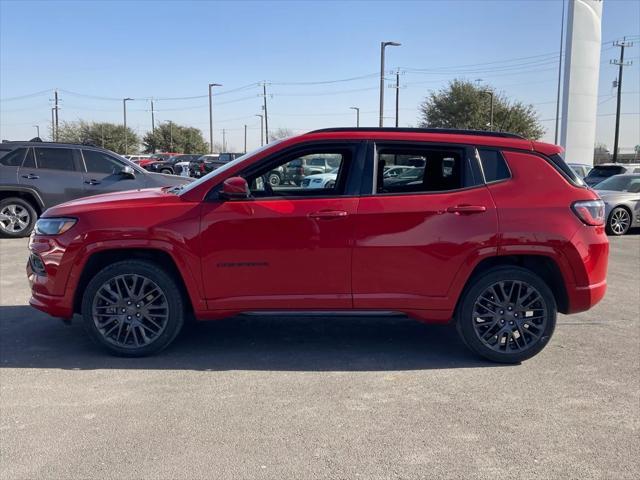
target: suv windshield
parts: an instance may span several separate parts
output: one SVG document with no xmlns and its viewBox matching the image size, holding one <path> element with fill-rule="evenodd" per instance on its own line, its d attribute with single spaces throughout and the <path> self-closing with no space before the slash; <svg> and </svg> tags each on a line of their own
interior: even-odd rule
<svg viewBox="0 0 640 480">
<path fill-rule="evenodd" d="M 196 181 L 191 183 L 179 192 L 180 195 L 185 193 L 211 179 L 223 174 L 230 169 L 234 167 L 238 164 L 282 142 L 283 140 L 281 139 L 265 145 L 251 152 L 237 158 L 210 172 Z"/>
</svg>

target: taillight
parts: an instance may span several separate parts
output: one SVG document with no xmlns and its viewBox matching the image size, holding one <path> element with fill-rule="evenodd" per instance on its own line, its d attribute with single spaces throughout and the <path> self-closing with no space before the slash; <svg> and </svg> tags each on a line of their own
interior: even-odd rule
<svg viewBox="0 0 640 480">
<path fill-rule="evenodd" d="M 572 204 L 572 209 L 581 221 L 590 226 L 599 226 L 604 225 L 605 219 L 605 205 L 603 201 L 598 199 L 599 200 L 579 201 Z"/>
</svg>

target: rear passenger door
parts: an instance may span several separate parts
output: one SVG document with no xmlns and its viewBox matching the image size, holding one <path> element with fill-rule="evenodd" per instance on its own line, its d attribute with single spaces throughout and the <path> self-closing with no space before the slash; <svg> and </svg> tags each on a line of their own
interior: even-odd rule
<svg viewBox="0 0 640 480">
<path fill-rule="evenodd" d="M 83 177 L 81 170 L 79 153 L 77 149 L 58 147 L 34 147 L 29 149 L 23 163 L 18 172 L 18 180 L 21 185 L 29 186 L 39 192 L 46 208 L 80 197 L 84 196 Z"/>
<path fill-rule="evenodd" d="M 449 308 L 447 297 L 458 272 L 479 257 L 497 252 L 497 217 L 493 201 L 482 179 L 482 173 L 473 147 L 426 144 L 377 144 L 374 154 L 374 179 L 371 194 L 361 197 L 356 216 L 352 276 L 354 309 L 387 309 L 391 310 L 426 309 L 436 310 Z M 396 177 L 384 177 L 384 168 L 398 165 L 414 166 Z"/>
<path fill-rule="evenodd" d="M 83 173 L 85 194 L 87 196 L 118 191 L 137 189 L 146 187 L 145 174 L 136 172 L 135 178 L 126 177 L 120 173 L 122 169 L 126 164 L 117 158 L 105 152 L 88 149 L 82 149 L 82 156 L 84 163 Z"/>
</svg>

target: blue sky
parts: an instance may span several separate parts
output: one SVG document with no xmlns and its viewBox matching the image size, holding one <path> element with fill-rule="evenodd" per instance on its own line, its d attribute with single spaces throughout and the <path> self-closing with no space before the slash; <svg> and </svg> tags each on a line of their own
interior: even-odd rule
<svg viewBox="0 0 640 480">
<path fill-rule="evenodd" d="M 220 142 L 225 127 L 229 146 L 241 150 L 243 125 L 248 124 L 249 150 L 259 145 L 260 90 L 256 82 L 268 81 L 269 127 L 301 131 L 328 126 L 354 125 L 356 116 L 349 106 L 361 107 L 361 125 L 377 126 L 379 50 L 380 40 L 395 40 L 404 45 L 387 49 L 387 70 L 401 69 L 400 126 L 416 126 L 418 118 L 417 106 L 427 94 L 453 78 L 480 79 L 515 99 L 534 104 L 548 132 L 544 139 L 553 141 L 558 50 L 561 1 L 503 1 L 255 2 L 123 1 L 45 2 L 0 0 L 0 99 L 0 138 L 21 139 L 36 135 L 34 125 L 39 123 L 43 136 L 48 132 L 53 88 L 60 88 L 60 120 L 122 121 L 122 97 L 138 99 L 128 104 L 128 124 L 142 134 L 150 129 L 149 97 L 155 97 L 156 121 L 172 121 L 199 127 L 208 138 L 208 99 L 162 100 L 170 98 L 206 95 L 208 82 L 223 83 L 214 101 L 214 139 Z M 628 150 L 640 142 L 640 40 L 626 55 L 635 63 L 624 71 L 621 147 Z M 604 0 L 602 39 L 607 41 L 640 34 L 640 1 Z M 597 141 L 612 146 L 615 105 L 611 84 L 618 70 L 607 63 L 619 50 L 603 45 Z M 393 125 L 394 90 L 386 88 L 386 125 Z M 294 84 L 345 79 L 362 76 L 356 80 L 322 84 Z M 478 65 L 505 60 L 510 62 Z"/>
</svg>

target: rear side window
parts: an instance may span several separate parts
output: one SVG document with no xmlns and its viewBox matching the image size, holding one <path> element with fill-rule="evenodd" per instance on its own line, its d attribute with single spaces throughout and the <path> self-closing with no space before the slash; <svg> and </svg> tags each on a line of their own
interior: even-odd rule
<svg viewBox="0 0 640 480">
<path fill-rule="evenodd" d="M 26 149 L 22 148 L 13 151 L 0 158 L 0 164 L 10 167 L 17 167 L 21 166 L 24 158 Z"/>
<path fill-rule="evenodd" d="M 121 170 L 123 165 L 118 161 L 106 153 L 90 150 L 82 150 L 83 155 L 87 171 L 88 172 L 109 174 L 113 174 Z"/>
<path fill-rule="evenodd" d="M 426 147 L 378 146 L 376 193 L 382 194 L 412 193 L 446 191 L 460 189 L 474 184 L 468 163 L 465 149 L 442 147 Z M 395 166 L 403 166 L 407 167 L 401 174 L 392 177 L 384 175 L 385 170 Z"/>
<path fill-rule="evenodd" d="M 35 148 L 36 157 L 36 161 L 38 168 L 43 169 L 70 171 L 74 171 L 75 169 L 72 150 L 65 148 Z"/>
<path fill-rule="evenodd" d="M 478 151 L 486 183 L 494 182 L 510 178 L 510 172 L 506 163 L 502 155 L 498 150 L 484 149 L 479 149 Z"/>
</svg>

